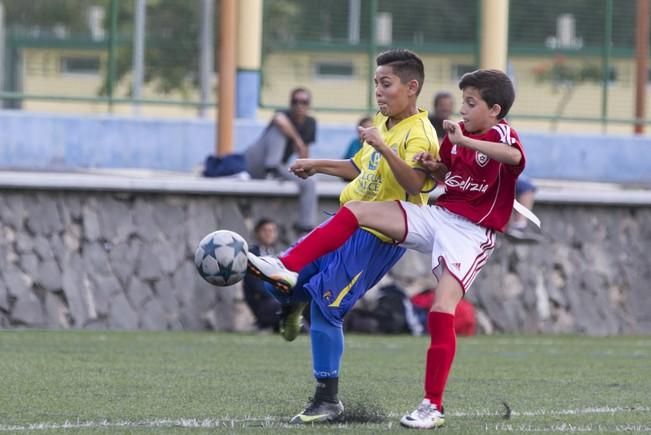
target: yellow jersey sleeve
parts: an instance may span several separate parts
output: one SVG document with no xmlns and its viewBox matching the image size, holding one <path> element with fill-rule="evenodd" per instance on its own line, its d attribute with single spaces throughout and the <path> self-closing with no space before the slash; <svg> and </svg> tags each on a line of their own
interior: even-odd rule
<svg viewBox="0 0 651 435">
<path fill-rule="evenodd" d="M 429 193 L 436 185 L 435 181 L 428 173 L 421 193 L 417 195 L 409 195 L 395 177 L 389 165 L 373 147 L 365 143 L 352 159 L 359 171 L 359 175 L 344 188 L 340 196 L 340 201 L 342 205 L 351 200 L 372 201 L 379 201 L 402 200 L 421 205 L 427 204 Z M 378 112 L 374 120 L 374 125 L 380 132 L 386 145 L 390 148 L 408 165 L 416 170 L 423 169 L 418 162 L 414 162 L 414 156 L 420 152 L 428 152 L 438 158 L 439 145 L 435 131 L 427 116 L 427 112 L 420 109 L 418 113 L 398 123 L 390 129 L 386 128 L 387 117 Z M 375 231 L 368 230 L 389 243 L 390 239 Z"/>
<path fill-rule="evenodd" d="M 361 147 L 355 154 L 351 159 L 354 164 L 360 171 L 361 173 L 362 163 L 362 157 L 367 150 L 368 152 L 368 148 L 372 148 L 365 142 L 362 142 L 362 146 Z"/>
<path fill-rule="evenodd" d="M 414 161 L 414 157 L 421 152 L 429 152 L 434 158 L 438 158 L 439 152 L 439 145 L 437 136 L 431 123 L 427 117 L 423 119 L 419 118 L 408 132 L 408 136 L 405 141 L 404 150 L 401 156 L 408 165 L 413 168 L 423 170 L 426 174 L 425 184 L 421 190 L 422 193 L 430 193 L 436 186 L 436 180 L 429 174 L 425 170 L 419 163 Z"/>
</svg>

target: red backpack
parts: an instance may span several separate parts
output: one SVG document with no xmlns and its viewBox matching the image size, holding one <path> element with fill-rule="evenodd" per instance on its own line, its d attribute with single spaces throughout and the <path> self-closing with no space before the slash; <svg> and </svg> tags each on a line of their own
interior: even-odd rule
<svg viewBox="0 0 651 435">
<path fill-rule="evenodd" d="M 476 330 L 476 323 L 475 309 L 471 302 L 464 298 L 459 303 L 456 308 L 454 324 L 456 334 L 462 336 L 470 336 L 475 334 Z M 435 298 L 435 293 L 433 289 L 427 289 L 411 297 L 411 301 L 415 309 L 420 311 L 424 326 L 426 330 L 428 329 L 427 314 L 433 305 Z"/>
</svg>

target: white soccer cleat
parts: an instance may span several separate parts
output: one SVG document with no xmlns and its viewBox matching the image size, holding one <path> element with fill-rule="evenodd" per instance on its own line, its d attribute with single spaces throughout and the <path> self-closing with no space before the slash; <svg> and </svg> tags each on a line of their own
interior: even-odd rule
<svg viewBox="0 0 651 435">
<path fill-rule="evenodd" d="M 297 283 L 298 273 L 287 269 L 283 263 L 277 258 L 269 256 L 257 256 L 247 251 L 248 265 L 248 270 L 257 277 L 270 283 L 284 293 L 290 293 Z"/>
<path fill-rule="evenodd" d="M 444 425 L 445 421 L 443 412 L 437 409 L 436 405 L 432 404 L 428 399 L 424 399 L 415 411 L 402 417 L 400 421 L 401 425 L 408 428 L 423 429 L 431 429 L 440 427 Z"/>
</svg>

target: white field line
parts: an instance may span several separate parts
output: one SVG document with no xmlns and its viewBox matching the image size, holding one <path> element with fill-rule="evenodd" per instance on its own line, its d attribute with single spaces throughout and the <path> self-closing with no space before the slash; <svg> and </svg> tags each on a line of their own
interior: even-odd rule
<svg viewBox="0 0 651 435">
<path fill-rule="evenodd" d="M 552 415 L 556 416 L 569 415 L 608 414 L 613 414 L 627 412 L 647 412 L 651 411 L 651 408 L 647 407 L 634 407 L 630 408 L 616 407 L 587 407 L 589 408 L 558 410 L 547 410 L 543 409 L 531 411 L 511 411 L 510 416 L 541 416 Z M 468 417 L 474 416 L 479 417 L 504 415 L 504 412 L 488 411 L 480 411 L 476 412 L 462 412 L 456 413 L 454 412 L 448 413 L 446 411 L 446 415 L 457 417 Z"/>
<path fill-rule="evenodd" d="M 48 430 L 79 429 L 130 428 L 195 428 L 214 429 L 218 428 L 267 427 L 287 424 L 287 419 L 275 417 L 253 418 L 225 418 L 215 419 L 155 419 L 136 421 L 119 420 L 115 421 L 104 420 L 100 421 L 67 421 L 63 423 L 49 423 L 45 422 L 22 425 L 0 425 L 0 432 L 10 432 Z M 548 416 L 606 414 L 613 414 L 637 412 L 650 412 L 651 408 L 647 407 L 624 408 L 620 407 L 590 407 L 580 409 L 554 410 L 512 411 L 510 416 Z M 496 425 L 494 430 L 511 431 L 533 431 L 537 430 L 552 431 L 581 431 L 581 427 L 560 423 L 550 428 L 536 428 L 531 425 L 520 425 L 504 421 Z M 445 413 L 449 416 L 458 417 L 478 417 L 501 416 L 502 412 L 484 410 L 482 411 Z M 651 431 L 651 426 L 643 428 L 637 427 L 641 431 Z M 388 417 L 398 418 L 403 414 L 389 414 Z M 493 426 L 487 425 L 486 429 L 491 430 Z"/>
</svg>

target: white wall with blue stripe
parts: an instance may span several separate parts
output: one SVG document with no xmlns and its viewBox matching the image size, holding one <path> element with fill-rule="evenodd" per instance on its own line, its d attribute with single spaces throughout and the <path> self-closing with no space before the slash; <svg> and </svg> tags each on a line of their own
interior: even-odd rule
<svg viewBox="0 0 651 435">
<path fill-rule="evenodd" d="M 216 135 L 215 122 L 205 120 L 176 120 L 87 115 L 79 116 L 47 114 L 5 110 L 0 113 L 0 169 L 29 169 L 68 170 L 92 168 L 139 168 L 156 170 L 191 171 L 201 164 L 207 155 L 213 152 Z M 620 135 L 608 135 L 552 133 L 536 133 L 519 131 L 528 159 L 526 174 L 534 178 L 541 178 L 632 183 L 651 183 L 651 159 L 647 157 L 651 149 L 651 138 Z M 316 145 L 311 149 L 314 158 L 340 158 L 355 133 L 355 125 L 319 123 Z M 266 121 L 236 120 L 234 152 L 241 152 L 254 141 L 266 125 Z"/>
</svg>

